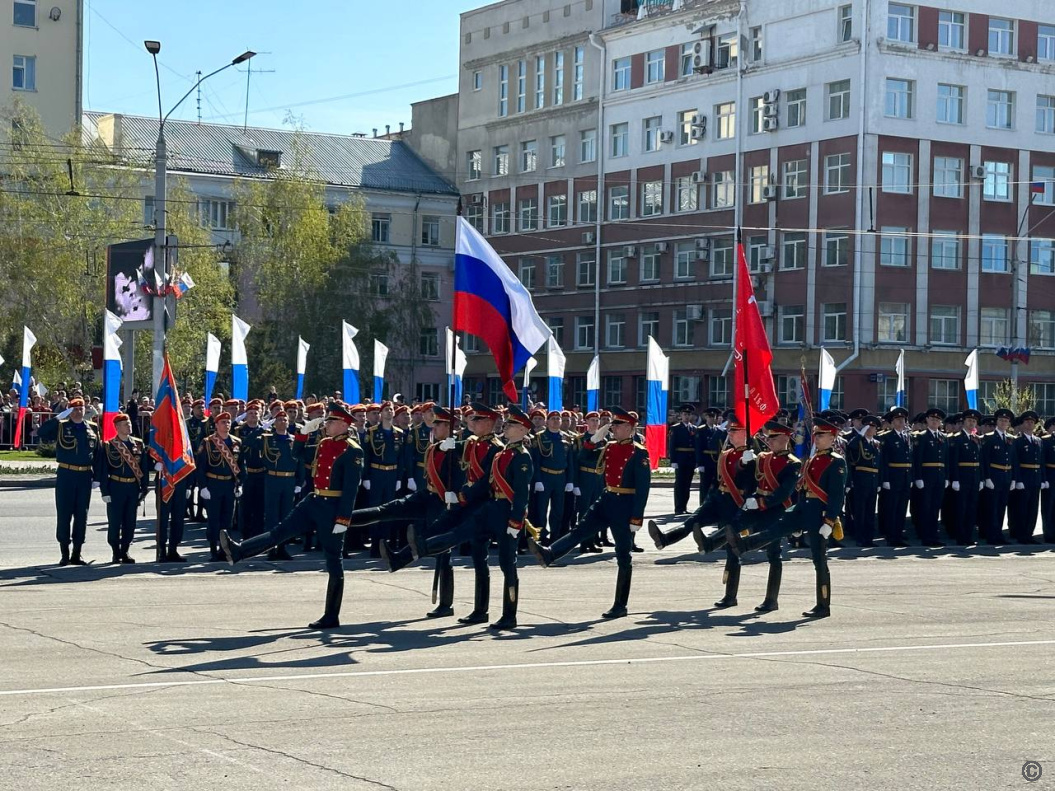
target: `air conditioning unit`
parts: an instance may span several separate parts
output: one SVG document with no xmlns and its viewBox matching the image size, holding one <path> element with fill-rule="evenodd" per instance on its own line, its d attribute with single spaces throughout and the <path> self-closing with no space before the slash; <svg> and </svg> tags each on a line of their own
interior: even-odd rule
<svg viewBox="0 0 1055 791">
<path fill-rule="evenodd" d="M 710 239 L 706 237 L 700 237 L 695 239 L 695 246 L 698 251 L 709 251 L 711 246 Z"/>
<path fill-rule="evenodd" d="M 703 307 L 699 305 L 688 305 L 686 308 L 686 319 L 692 321 L 698 321 L 702 320 L 704 311 Z"/>
<path fill-rule="evenodd" d="M 767 118 L 772 117 L 777 117 L 779 113 L 779 109 L 777 105 L 773 104 L 764 104 L 762 110 L 763 108 L 763 116 Z"/>
<path fill-rule="evenodd" d="M 706 136 L 707 118 L 705 114 L 697 114 L 692 117 L 690 129 L 690 139 L 694 141 L 702 140 Z"/>
<path fill-rule="evenodd" d="M 779 89 L 774 89 L 774 90 L 765 92 L 763 96 L 763 100 L 764 104 L 774 104 L 779 100 L 781 93 Z"/>
<path fill-rule="evenodd" d="M 768 132 L 773 132 L 778 130 L 779 126 L 779 121 L 777 117 L 767 117 L 763 119 L 763 131 Z"/>
<path fill-rule="evenodd" d="M 757 305 L 759 312 L 762 317 L 769 317 L 773 315 L 773 303 L 767 300 L 765 301 L 758 301 Z"/>
<path fill-rule="evenodd" d="M 980 165 L 976 166 L 972 166 L 971 170 L 971 174 L 972 178 L 979 180 L 985 180 L 987 176 L 987 171 L 985 165 Z"/>
<path fill-rule="evenodd" d="M 772 201 L 778 199 L 779 187 L 772 185 L 764 186 L 762 194 L 764 199 L 768 201 Z"/>
<path fill-rule="evenodd" d="M 482 205 L 483 201 L 483 194 L 474 194 L 470 196 L 469 203 L 475 206 Z"/>
<path fill-rule="evenodd" d="M 763 257 L 763 261 L 767 262 L 771 262 L 775 259 L 776 255 L 776 250 L 774 246 L 767 246 L 764 251 Z"/>
<path fill-rule="evenodd" d="M 660 143 L 670 143 L 674 142 L 675 136 L 674 132 L 668 131 L 661 131 L 659 137 Z"/>
<path fill-rule="evenodd" d="M 711 68 L 711 42 L 707 40 L 696 41 L 693 47 L 693 71 L 697 73 L 703 73 Z"/>
<path fill-rule="evenodd" d="M 707 179 L 707 173 L 704 171 L 696 171 L 691 174 L 691 181 L 695 184 L 699 184 L 706 183 Z"/>
<path fill-rule="evenodd" d="M 772 273 L 772 265 L 769 263 L 759 263 L 754 272 L 755 274 L 762 275 L 766 275 Z"/>
<path fill-rule="evenodd" d="M 669 242 L 657 242 L 655 245 L 655 251 L 658 253 L 665 253 L 669 251 Z"/>
<path fill-rule="evenodd" d="M 627 258 L 635 258 L 637 255 L 637 247 L 634 245 L 629 245 L 624 248 L 624 256 Z"/>
<path fill-rule="evenodd" d="M 591 244 L 595 243 L 596 236 L 594 231 L 589 231 L 582 234 L 582 244 Z"/>
</svg>

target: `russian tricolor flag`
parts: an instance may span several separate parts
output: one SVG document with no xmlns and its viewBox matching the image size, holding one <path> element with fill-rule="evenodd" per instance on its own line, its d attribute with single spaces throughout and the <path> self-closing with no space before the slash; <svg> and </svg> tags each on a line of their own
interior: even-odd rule
<svg viewBox="0 0 1055 791">
<path fill-rule="evenodd" d="M 384 380 L 384 375 L 389 348 L 375 338 L 374 345 L 374 359 L 373 363 L 374 377 L 374 402 L 379 403 L 383 400 Z"/>
<path fill-rule="evenodd" d="M 189 290 L 193 288 L 195 284 L 189 273 L 184 272 L 179 278 L 174 288 L 176 298 L 178 299 L 185 295 Z"/>
<path fill-rule="evenodd" d="M 21 447 L 22 432 L 25 416 L 27 411 L 30 386 L 32 365 L 31 358 L 31 352 L 38 339 L 28 327 L 24 327 L 24 334 L 21 373 L 19 379 L 19 407 L 18 418 L 15 429 L 14 444 L 16 449 Z"/>
<path fill-rule="evenodd" d="M 207 348 L 205 378 L 204 397 L 206 404 L 210 402 L 217 377 L 220 362 L 221 350 L 221 344 L 220 340 L 210 333 L 207 336 Z"/>
<path fill-rule="evenodd" d="M 453 330 L 474 334 L 484 341 L 493 355 L 505 394 L 514 404 L 518 399 L 513 376 L 546 341 L 551 334 L 550 329 L 538 314 L 526 289 L 479 232 L 463 217 L 458 217 L 455 257 L 455 284 Z"/>
<path fill-rule="evenodd" d="M 299 400 L 303 397 L 303 389 L 307 355 L 310 349 L 310 345 L 298 336 L 297 376 L 296 391 L 295 398 Z"/>
<path fill-rule="evenodd" d="M 245 340 L 252 326 L 232 314 L 232 398 L 244 401 L 248 400 L 248 370 Z"/>
<path fill-rule="evenodd" d="M 837 369 L 833 357 L 822 347 L 820 351 L 819 388 L 820 397 L 819 408 L 822 412 L 828 410 L 830 407 L 831 396 L 834 389 Z"/>
<path fill-rule="evenodd" d="M 114 417 L 120 410 L 120 393 L 122 366 L 120 352 L 121 341 L 117 333 L 124 321 L 107 309 L 104 313 L 103 364 L 103 402 L 104 408 L 102 428 L 103 441 L 109 441 L 117 434 L 113 424 Z"/>
<path fill-rule="evenodd" d="M 551 334 L 548 340 L 547 359 L 548 394 L 548 410 L 563 410 L 563 384 L 567 358 Z"/>
<path fill-rule="evenodd" d="M 657 469 L 660 458 L 667 456 L 667 424 L 668 402 L 669 360 L 651 334 L 648 339 L 647 362 L 647 405 L 645 437 L 650 459 L 651 469 Z"/>
<path fill-rule="evenodd" d="M 905 369 L 904 350 L 901 350 L 895 366 L 895 371 L 897 375 L 897 380 L 895 400 L 895 406 L 900 407 L 906 407 L 907 395 L 905 377 Z"/>
<path fill-rule="evenodd" d="M 978 409 L 978 403 L 979 378 L 978 359 L 978 349 L 974 349 L 966 359 L 964 365 L 968 368 L 965 378 L 965 389 L 968 405 L 970 409 Z"/>
<path fill-rule="evenodd" d="M 357 328 L 342 320 L 342 353 L 343 393 L 345 402 L 349 404 L 360 404 L 360 389 L 358 377 L 360 365 L 360 358 L 357 348 L 354 343 L 354 339 L 358 332 Z"/>
<path fill-rule="evenodd" d="M 600 364 L 599 355 L 595 355 L 592 360 L 587 372 L 587 411 L 597 411 L 599 407 L 600 373 Z"/>
</svg>

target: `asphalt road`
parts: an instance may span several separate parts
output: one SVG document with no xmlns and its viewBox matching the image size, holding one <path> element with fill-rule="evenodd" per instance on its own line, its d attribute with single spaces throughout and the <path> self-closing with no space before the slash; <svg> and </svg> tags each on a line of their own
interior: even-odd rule
<svg viewBox="0 0 1055 791">
<path fill-rule="evenodd" d="M 611 554 L 574 559 L 546 571 L 525 560 L 521 574 L 521 629 L 507 636 L 421 617 L 430 606 L 431 570 L 416 566 L 391 576 L 369 561 L 350 561 L 342 629 L 325 635 L 303 628 L 321 609 L 325 580 L 317 555 L 285 565 L 258 561 L 234 569 L 216 564 L 110 566 L 98 500 L 93 505 L 86 555 L 97 562 L 84 569 L 56 567 L 50 491 L 0 491 L 0 789 L 432 789 L 928 789 L 1055 788 L 1055 618 L 1055 555 L 1046 547 L 972 550 L 833 550 L 833 618 L 807 624 L 799 613 L 813 604 L 813 566 L 798 550 L 786 565 L 780 611 L 759 617 L 751 610 L 765 592 L 765 562 L 744 568 L 739 607 L 719 612 L 709 606 L 721 593 L 721 561 L 691 554 L 692 542 L 636 555 L 630 618 L 610 623 L 597 618 L 611 602 L 616 572 Z M 471 609 L 471 571 L 457 569 L 457 614 Z M 1032 785 L 1022 777 L 1024 762 L 1038 761 L 1044 775 Z M 657 490 L 650 511 L 670 511 L 671 490 Z M 193 526 L 191 556 L 200 561 L 204 528 Z M 132 551 L 143 561 L 154 553 L 145 532 Z M 495 570 L 492 615 L 500 608 Z"/>
</svg>

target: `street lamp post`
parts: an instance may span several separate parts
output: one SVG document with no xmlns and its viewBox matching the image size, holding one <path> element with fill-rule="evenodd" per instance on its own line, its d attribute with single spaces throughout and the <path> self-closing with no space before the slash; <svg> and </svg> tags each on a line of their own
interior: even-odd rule
<svg viewBox="0 0 1055 791">
<path fill-rule="evenodd" d="M 168 247 L 166 237 L 167 145 L 164 132 L 165 123 L 172 113 L 207 79 L 231 67 L 247 61 L 257 53 L 246 51 L 218 69 L 200 78 L 167 113 L 163 115 L 160 80 L 157 58 L 162 46 L 159 41 L 149 40 L 143 44 L 153 58 L 157 85 L 159 116 L 159 129 L 155 155 L 155 181 L 154 202 L 155 224 L 154 263 L 158 282 L 168 283 Z M 153 300 L 153 388 L 155 392 L 161 377 L 165 342 L 168 327 L 165 306 L 167 296 L 156 295 Z"/>
</svg>

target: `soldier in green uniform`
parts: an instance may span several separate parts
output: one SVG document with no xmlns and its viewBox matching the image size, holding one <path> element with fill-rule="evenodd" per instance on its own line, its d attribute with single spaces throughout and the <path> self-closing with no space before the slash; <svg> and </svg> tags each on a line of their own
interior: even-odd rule
<svg viewBox="0 0 1055 791">
<path fill-rule="evenodd" d="M 205 406 L 205 399 L 196 399 L 191 406 L 191 415 L 186 421 L 191 453 L 196 457 L 207 432 L 211 433 L 211 425 L 204 412 Z M 197 487 L 192 480 L 187 484 L 190 495 L 185 497 L 186 503 L 187 517 L 188 521 L 204 522 L 204 506 L 200 499 L 196 501 Z M 197 505 L 195 514 L 195 501 Z"/>
<path fill-rule="evenodd" d="M 208 520 L 207 535 L 212 561 L 222 561 L 224 557 L 219 544 L 220 531 L 232 529 L 235 503 L 242 493 L 241 487 L 245 477 L 245 470 L 239 460 L 240 440 L 230 435 L 231 416 L 225 412 L 215 418 L 214 423 L 215 432 L 206 438 L 196 460 L 196 472 L 201 497 L 206 503 Z"/>
<path fill-rule="evenodd" d="M 603 474 L 599 467 L 602 445 L 587 447 L 589 438 L 600 429 L 600 416 L 598 411 L 590 411 L 585 418 L 586 425 L 585 432 L 576 438 L 575 447 L 573 477 L 574 489 L 577 505 L 577 519 L 582 519 L 604 489 Z M 599 534 L 585 538 L 580 546 L 580 553 L 602 553 L 603 535 Z"/>
<path fill-rule="evenodd" d="M 102 445 L 97 456 L 96 476 L 99 481 L 103 501 L 107 507 L 108 530 L 107 539 L 113 554 L 113 563 L 130 564 L 136 562 L 128 553 L 135 533 L 137 508 L 146 496 L 149 488 L 149 467 L 143 441 L 131 435 L 131 421 L 127 414 L 120 413 L 113 419 L 117 436 Z"/>
<path fill-rule="evenodd" d="M 561 429 L 561 411 L 551 410 L 547 416 L 545 429 L 533 435 L 531 451 L 535 478 L 533 485 L 538 521 L 536 525 L 543 533 L 543 543 L 554 541 L 561 536 L 566 488 L 574 489 L 569 474 L 572 462 L 572 442 Z"/>
<path fill-rule="evenodd" d="M 93 480 L 97 452 L 101 437 L 97 426 L 84 419 L 85 403 L 80 397 L 69 401 L 67 409 L 40 425 L 36 434 L 42 443 L 55 443 L 58 467 L 55 494 L 57 517 L 56 538 L 60 546 L 60 565 L 85 565 L 82 555 L 82 547 L 86 536 L 87 516 L 91 491 L 100 484 Z M 72 556 L 70 550 L 72 540 Z"/>
<path fill-rule="evenodd" d="M 384 401 L 378 411 L 379 422 L 368 427 L 363 447 L 366 457 L 362 486 L 367 490 L 367 507 L 376 507 L 395 498 L 402 487 L 405 431 L 393 423 L 395 411 L 392 402 Z M 396 539 L 397 532 L 395 528 L 375 526 L 370 528 L 371 542 L 370 557 L 380 558 L 380 542 L 386 538 Z M 374 410 L 368 409 L 367 413 L 368 419 Z"/>
<path fill-rule="evenodd" d="M 232 431 L 241 443 L 240 461 L 245 470 L 244 489 L 245 497 L 238 502 L 238 519 L 243 537 L 248 538 L 258 534 L 264 530 L 264 513 L 265 483 L 267 476 L 267 470 L 262 457 L 262 437 L 265 431 L 260 422 L 260 410 L 263 404 L 258 400 L 252 400 L 246 406 L 245 420 Z"/>
<path fill-rule="evenodd" d="M 264 490 L 264 521 L 266 530 L 273 530 L 292 510 L 297 487 L 297 473 L 300 461 L 297 456 L 293 435 L 288 432 L 289 424 L 288 414 L 282 409 L 273 414 L 272 430 L 263 434 L 260 439 L 261 457 L 266 470 Z M 267 557 L 271 560 L 291 560 L 284 541 L 270 550 Z"/>
</svg>

